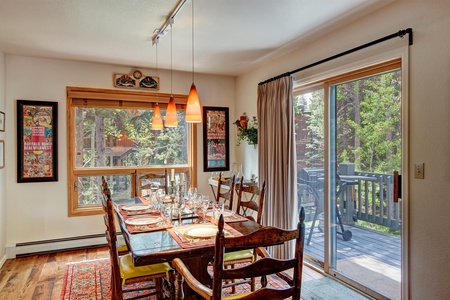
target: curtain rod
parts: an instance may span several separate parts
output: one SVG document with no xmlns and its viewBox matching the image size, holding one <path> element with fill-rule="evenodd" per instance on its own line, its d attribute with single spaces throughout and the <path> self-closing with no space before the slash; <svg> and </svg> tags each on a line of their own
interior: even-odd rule
<svg viewBox="0 0 450 300">
<path fill-rule="evenodd" d="M 404 30 L 400 30 L 397 32 L 384 37 L 362 45 L 340 53 L 305 66 L 294 70 L 289 72 L 284 73 L 259 83 L 258 85 L 262 85 L 267 83 L 281 78 L 307 69 L 321 64 L 335 59 L 349 54 L 380 43 L 397 37 L 403 38 L 407 33 L 409 37 L 409 46 L 413 45 L 413 35 L 412 28 L 408 28 Z"/>
</svg>

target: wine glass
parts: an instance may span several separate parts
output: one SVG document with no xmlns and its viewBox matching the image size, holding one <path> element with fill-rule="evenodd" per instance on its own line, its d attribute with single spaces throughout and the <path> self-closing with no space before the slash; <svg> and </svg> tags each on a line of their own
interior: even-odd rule
<svg viewBox="0 0 450 300">
<path fill-rule="evenodd" d="M 203 216 L 203 217 L 206 221 L 206 214 L 209 207 L 210 201 L 209 196 L 203 196 L 201 200 L 201 206 L 200 206 Z"/>
<path fill-rule="evenodd" d="M 213 220 L 214 224 L 218 224 L 218 222 L 221 214 L 222 215 L 224 212 L 224 203 L 214 202 L 213 205 Z"/>
<path fill-rule="evenodd" d="M 191 201 L 192 198 L 196 198 L 197 196 L 197 189 L 198 188 L 193 187 L 189 188 L 188 193 L 188 197 Z"/>
<path fill-rule="evenodd" d="M 165 193 L 164 189 L 158 189 L 157 192 L 157 197 L 158 209 L 162 209 L 162 206 L 164 202 L 165 196 L 166 196 Z"/>
</svg>

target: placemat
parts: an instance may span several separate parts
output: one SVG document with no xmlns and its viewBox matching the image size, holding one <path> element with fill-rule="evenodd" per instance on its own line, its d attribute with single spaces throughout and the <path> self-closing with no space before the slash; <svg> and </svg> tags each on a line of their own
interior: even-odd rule
<svg viewBox="0 0 450 300">
<path fill-rule="evenodd" d="M 136 215 L 126 215 L 122 214 L 122 217 L 129 233 L 131 234 L 138 233 L 155 231 L 164 230 L 173 227 L 173 225 L 167 222 L 161 217 L 161 222 L 158 222 L 155 226 L 154 224 L 148 225 L 131 225 L 126 223 L 126 220 L 130 218 L 136 217 Z M 160 213 L 158 212 L 159 213 L 143 214 L 138 215 L 143 217 L 147 216 L 149 217 L 153 217 L 157 216 L 160 217 Z"/>
<path fill-rule="evenodd" d="M 246 221 L 249 219 L 245 217 L 235 213 L 235 214 L 225 217 L 224 215 L 224 222 L 228 223 L 237 222 L 241 222 Z M 198 214 L 203 218 L 211 222 L 212 222 L 212 216 L 208 216 L 208 215 L 205 217 L 202 213 Z M 208 214 L 209 211 L 207 211 L 207 214 Z"/>
<path fill-rule="evenodd" d="M 215 225 L 211 223 L 202 223 L 204 224 L 199 224 L 183 226 L 175 227 L 167 229 L 170 234 L 177 242 L 182 248 L 194 248 L 202 246 L 211 245 L 215 245 L 215 235 L 210 238 L 188 238 L 184 236 L 184 232 L 189 229 L 197 227 L 201 227 L 203 225 Z M 224 224 L 225 233 L 227 237 L 233 237 L 242 236 L 241 233 L 230 226 L 226 224 Z"/>
<path fill-rule="evenodd" d="M 119 211 L 122 216 L 134 216 L 144 214 L 158 214 L 159 216 L 160 212 L 159 211 L 153 208 L 150 208 L 143 210 L 134 211 L 124 210 L 123 207 L 133 205 L 133 204 L 127 205 L 126 205 L 123 204 L 118 206 Z M 140 205 L 138 204 L 134 204 L 135 205 Z M 145 204 L 144 202 L 143 204 Z"/>
</svg>

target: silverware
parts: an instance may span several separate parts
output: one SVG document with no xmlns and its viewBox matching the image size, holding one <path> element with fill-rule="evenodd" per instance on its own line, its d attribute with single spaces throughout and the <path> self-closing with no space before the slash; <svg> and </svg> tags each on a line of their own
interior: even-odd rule
<svg viewBox="0 0 450 300">
<path fill-rule="evenodd" d="M 183 243 L 192 242 L 191 240 L 186 240 L 183 234 L 179 233 L 178 231 L 174 230 L 175 233 L 180 239 Z"/>
</svg>

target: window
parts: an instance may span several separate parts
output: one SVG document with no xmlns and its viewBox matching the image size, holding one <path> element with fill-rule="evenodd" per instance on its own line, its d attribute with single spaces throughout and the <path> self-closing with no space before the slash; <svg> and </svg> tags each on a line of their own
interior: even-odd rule
<svg viewBox="0 0 450 300">
<path fill-rule="evenodd" d="M 180 124 L 175 128 L 166 128 L 161 131 L 154 131 L 150 129 L 154 106 L 159 99 L 169 99 L 170 95 L 129 91 L 104 90 L 68 87 L 67 110 L 69 202 L 69 216 L 76 216 L 102 213 L 100 197 L 101 175 L 106 177 L 112 191 L 113 199 L 129 198 L 137 195 L 135 179 L 137 175 L 147 172 L 159 172 L 174 169 L 178 172 L 186 173 L 190 182 L 195 185 L 196 177 L 196 171 L 193 163 L 196 152 L 196 138 L 193 125 L 184 122 L 186 95 L 174 95 Z M 164 116 L 166 104 L 160 101 L 159 105 Z"/>
</svg>

